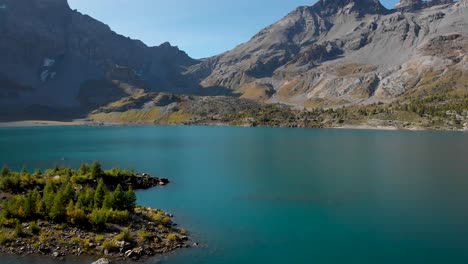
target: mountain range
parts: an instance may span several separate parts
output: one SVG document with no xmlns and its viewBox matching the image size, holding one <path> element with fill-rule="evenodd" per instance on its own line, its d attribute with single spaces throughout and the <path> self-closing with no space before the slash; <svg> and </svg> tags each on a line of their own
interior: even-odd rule
<svg viewBox="0 0 468 264">
<path fill-rule="evenodd" d="M 199 60 L 192 59 L 186 53 L 167 43 L 154 47 L 115 33 L 106 25 L 69 7 L 67 0 L 0 0 L 0 106 L 5 110 L 0 115 L 2 119 L 46 118 L 55 116 L 75 118 L 87 116 L 91 113 L 127 102 L 139 101 L 139 105 L 125 104 L 123 110 L 160 104 L 169 98 L 165 106 L 177 102 L 210 102 L 240 100 L 245 107 L 279 103 L 297 108 L 334 108 L 378 104 L 385 104 L 428 96 L 449 95 L 466 97 L 468 90 L 468 1 L 433 0 L 426 2 L 418 0 L 402 0 L 394 9 L 388 10 L 377 0 L 320 0 L 311 6 L 298 7 L 279 21 L 261 31 L 244 44 L 217 56 Z M 202 97 L 198 100 L 187 99 L 191 96 Z"/>
</svg>

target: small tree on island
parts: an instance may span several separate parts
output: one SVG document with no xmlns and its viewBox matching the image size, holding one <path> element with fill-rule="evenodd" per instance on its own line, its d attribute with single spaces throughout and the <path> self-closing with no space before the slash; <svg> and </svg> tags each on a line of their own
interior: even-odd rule
<svg viewBox="0 0 468 264">
<path fill-rule="evenodd" d="M 1 176 L 5 177 L 9 175 L 10 171 L 7 165 L 4 165 L 2 168 L 1 172 Z"/>
<path fill-rule="evenodd" d="M 103 179 L 102 178 L 98 180 L 98 184 L 95 192 L 94 199 L 94 206 L 97 210 L 98 209 L 102 208 L 104 200 L 106 195 L 106 191 Z"/>
<path fill-rule="evenodd" d="M 94 179 L 100 178 L 103 173 L 100 162 L 94 161 L 91 167 L 91 177 Z"/>
</svg>

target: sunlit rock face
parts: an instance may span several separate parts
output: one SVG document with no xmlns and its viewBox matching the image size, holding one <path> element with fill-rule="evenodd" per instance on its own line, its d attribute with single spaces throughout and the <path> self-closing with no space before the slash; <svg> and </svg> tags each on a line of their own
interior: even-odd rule
<svg viewBox="0 0 468 264">
<path fill-rule="evenodd" d="M 380 14 L 388 12 L 381 4 L 378 0 L 319 0 L 312 8 L 318 13 L 322 15 L 326 15 L 349 14 L 353 13 L 362 14 Z"/>
<path fill-rule="evenodd" d="M 421 0 L 401 0 L 395 7 L 397 10 L 402 11 L 414 11 L 422 8 L 423 6 L 423 1 Z"/>
<path fill-rule="evenodd" d="M 311 6 L 298 8 L 279 21 L 261 31 L 250 40 L 230 51 L 205 60 L 200 64 L 191 67 L 188 72 L 199 79 L 202 87 L 221 87 L 229 89 L 246 98 L 256 98 L 263 101 L 267 96 L 271 102 L 283 102 L 294 105 L 310 107 L 373 103 L 381 101 L 388 102 L 404 96 L 410 92 L 427 89 L 434 86 L 433 93 L 447 85 L 427 81 L 432 74 L 439 80 L 449 79 L 453 81 L 453 89 L 463 88 L 463 78 L 459 73 L 467 74 L 468 34 L 468 16 L 466 6 L 461 2 L 455 4 L 450 1 L 438 0 L 425 4 L 421 1 L 409 0 L 402 1 L 396 10 L 387 10 L 378 1 L 368 0 L 322 0 Z M 459 72 L 451 76 L 447 76 L 455 72 Z"/>
</svg>

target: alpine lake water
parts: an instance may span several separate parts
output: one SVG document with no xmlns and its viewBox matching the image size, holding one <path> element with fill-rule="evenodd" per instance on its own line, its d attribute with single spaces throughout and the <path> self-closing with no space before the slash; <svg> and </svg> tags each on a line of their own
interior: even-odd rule
<svg viewBox="0 0 468 264">
<path fill-rule="evenodd" d="M 25 127 L 0 129 L 0 161 L 15 169 L 28 168 L 46 168 L 59 164 L 77 167 L 83 162 L 101 161 L 105 168 L 117 166 L 168 178 L 172 181 L 168 186 L 138 192 L 138 204 L 163 209 L 175 215 L 175 222 L 190 231 L 190 236 L 199 246 L 147 260 L 147 263 L 185 264 L 190 263 L 218 264 L 261 263 L 360 263 L 468 263 L 468 134 L 461 132 L 334 130 L 216 127 L 174 127 L 137 126 L 133 127 Z M 28 263 L 89 263 L 95 259 L 69 257 L 63 262 L 47 257 L 0 256 L 0 264 Z"/>
</svg>

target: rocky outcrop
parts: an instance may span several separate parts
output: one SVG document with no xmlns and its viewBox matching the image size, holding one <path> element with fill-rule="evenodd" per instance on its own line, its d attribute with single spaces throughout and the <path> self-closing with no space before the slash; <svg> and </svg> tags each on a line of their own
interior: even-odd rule
<svg viewBox="0 0 468 264">
<path fill-rule="evenodd" d="M 340 15 L 353 13 L 361 15 L 374 14 L 384 14 L 389 11 L 381 4 L 379 0 L 319 0 L 312 8 L 316 12 L 324 16 Z"/>
<path fill-rule="evenodd" d="M 422 0 L 401 0 L 395 7 L 397 11 L 408 12 L 415 11 L 420 9 L 423 8 L 424 4 Z"/>
</svg>

